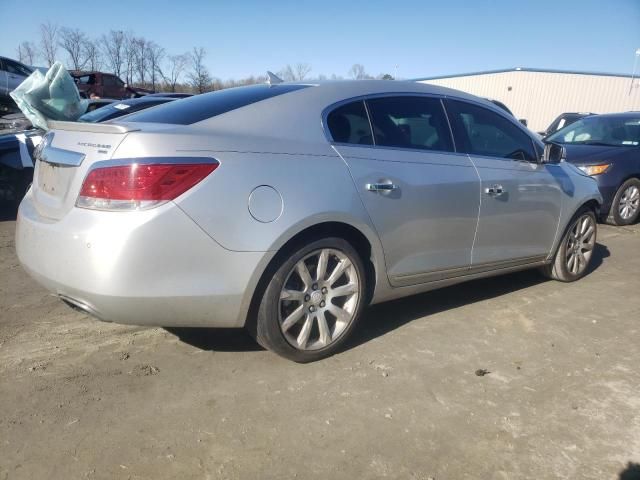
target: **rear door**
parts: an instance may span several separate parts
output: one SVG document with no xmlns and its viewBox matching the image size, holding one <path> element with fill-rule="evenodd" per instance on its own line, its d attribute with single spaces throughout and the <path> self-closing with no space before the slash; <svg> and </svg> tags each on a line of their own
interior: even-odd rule
<svg viewBox="0 0 640 480">
<path fill-rule="evenodd" d="M 395 286 L 412 285 L 466 273 L 470 266 L 472 245 L 477 222 L 479 201 L 479 179 L 467 155 L 455 153 L 447 120 L 440 98 L 402 95 L 380 97 L 357 101 L 337 108 L 327 115 L 327 123 L 336 149 L 348 164 L 360 196 L 382 241 L 389 280 Z"/>
<path fill-rule="evenodd" d="M 501 114 L 477 104 L 447 99 L 446 106 L 459 150 L 467 153 L 478 171 L 481 182 L 481 207 L 472 263 L 473 269 L 492 268 L 513 263 L 533 263 L 544 259 L 550 252 L 558 226 L 562 204 L 561 171 L 557 166 L 537 163 L 538 154 L 531 138 L 516 122 Z"/>
</svg>

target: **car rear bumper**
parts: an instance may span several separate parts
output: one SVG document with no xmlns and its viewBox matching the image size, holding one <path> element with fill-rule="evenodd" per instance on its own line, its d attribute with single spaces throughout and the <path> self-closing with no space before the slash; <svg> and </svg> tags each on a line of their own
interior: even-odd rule
<svg viewBox="0 0 640 480">
<path fill-rule="evenodd" d="M 73 208 L 60 220 L 52 220 L 39 215 L 30 191 L 20 205 L 16 233 L 16 248 L 19 260 L 27 272 L 47 289 L 67 302 L 105 321 L 137 325 L 239 327 L 244 325 L 248 304 L 261 266 L 270 260 L 270 252 L 234 252 L 223 248 L 195 224 L 185 213 L 172 203 L 151 210 L 132 212 L 104 212 Z"/>
</svg>

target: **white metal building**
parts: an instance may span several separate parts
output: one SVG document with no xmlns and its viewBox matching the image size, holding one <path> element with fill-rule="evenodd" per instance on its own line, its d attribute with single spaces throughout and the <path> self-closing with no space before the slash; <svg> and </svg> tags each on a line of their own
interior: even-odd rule
<svg viewBox="0 0 640 480">
<path fill-rule="evenodd" d="M 416 79 L 416 81 L 439 85 L 464 91 L 478 96 L 491 98 L 501 101 L 509 107 L 517 118 L 527 120 L 529 128 L 534 131 L 543 131 L 560 114 L 566 112 L 583 112 L 606 113 L 635 110 L 640 110 L 640 78 L 629 75 L 525 68 L 519 68 L 469 73 L 465 74 Z"/>
</svg>

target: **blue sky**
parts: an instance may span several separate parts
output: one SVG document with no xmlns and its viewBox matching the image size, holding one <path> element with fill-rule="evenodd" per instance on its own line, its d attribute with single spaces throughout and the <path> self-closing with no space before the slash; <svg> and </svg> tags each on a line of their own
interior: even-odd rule
<svg viewBox="0 0 640 480">
<path fill-rule="evenodd" d="M 336 73 L 345 76 L 353 63 L 362 63 L 369 74 L 394 73 L 398 64 L 398 77 L 411 78 L 517 66 L 627 73 L 631 73 L 635 50 L 640 47 L 640 0 L 537 0 L 416 1 L 412 0 L 382 1 L 369 0 L 263 1 L 129 0 L 125 1 L 107 0 L 0 0 L 0 55 L 16 58 L 16 47 L 21 40 L 38 40 L 38 25 L 48 20 L 63 26 L 76 27 L 95 37 L 112 29 L 131 30 L 164 46 L 169 53 L 178 54 L 200 45 L 208 51 L 206 63 L 214 76 L 226 79 L 264 73 L 268 69 L 276 71 L 288 63 L 307 62 L 313 67 L 311 75 Z"/>
</svg>

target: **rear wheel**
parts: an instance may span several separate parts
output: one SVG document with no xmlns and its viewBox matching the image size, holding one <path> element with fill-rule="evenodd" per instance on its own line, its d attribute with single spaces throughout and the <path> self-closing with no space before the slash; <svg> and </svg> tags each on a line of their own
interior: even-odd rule
<svg viewBox="0 0 640 480">
<path fill-rule="evenodd" d="M 552 263 L 543 268 L 543 272 L 547 277 L 564 282 L 570 282 L 582 278 L 586 273 L 592 258 L 596 242 L 597 230 L 596 216 L 592 210 L 584 209 L 577 213 L 565 233 L 557 250 Z"/>
<path fill-rule="evenodd" d="M 355 327 L 366 299 L 365 271 L 361 258 L 348 242 L 340 238 L 324 238 L 294 249 L 283 257 L 274 275 L 266 287 L 258 311 L 256 338 L 260 344 L 284 357 L 297 362 L 309 362 L 330 356 L 339 350 Z"/>
<path fill-rule="evenodd" d="M 640 214 L 640 180 L 636 178 L 632 178 L 623 183 L 614 197 L 608 218 L 608 222 L 619 226 L 631 224 L 635 222 Z"/>
</svg>

